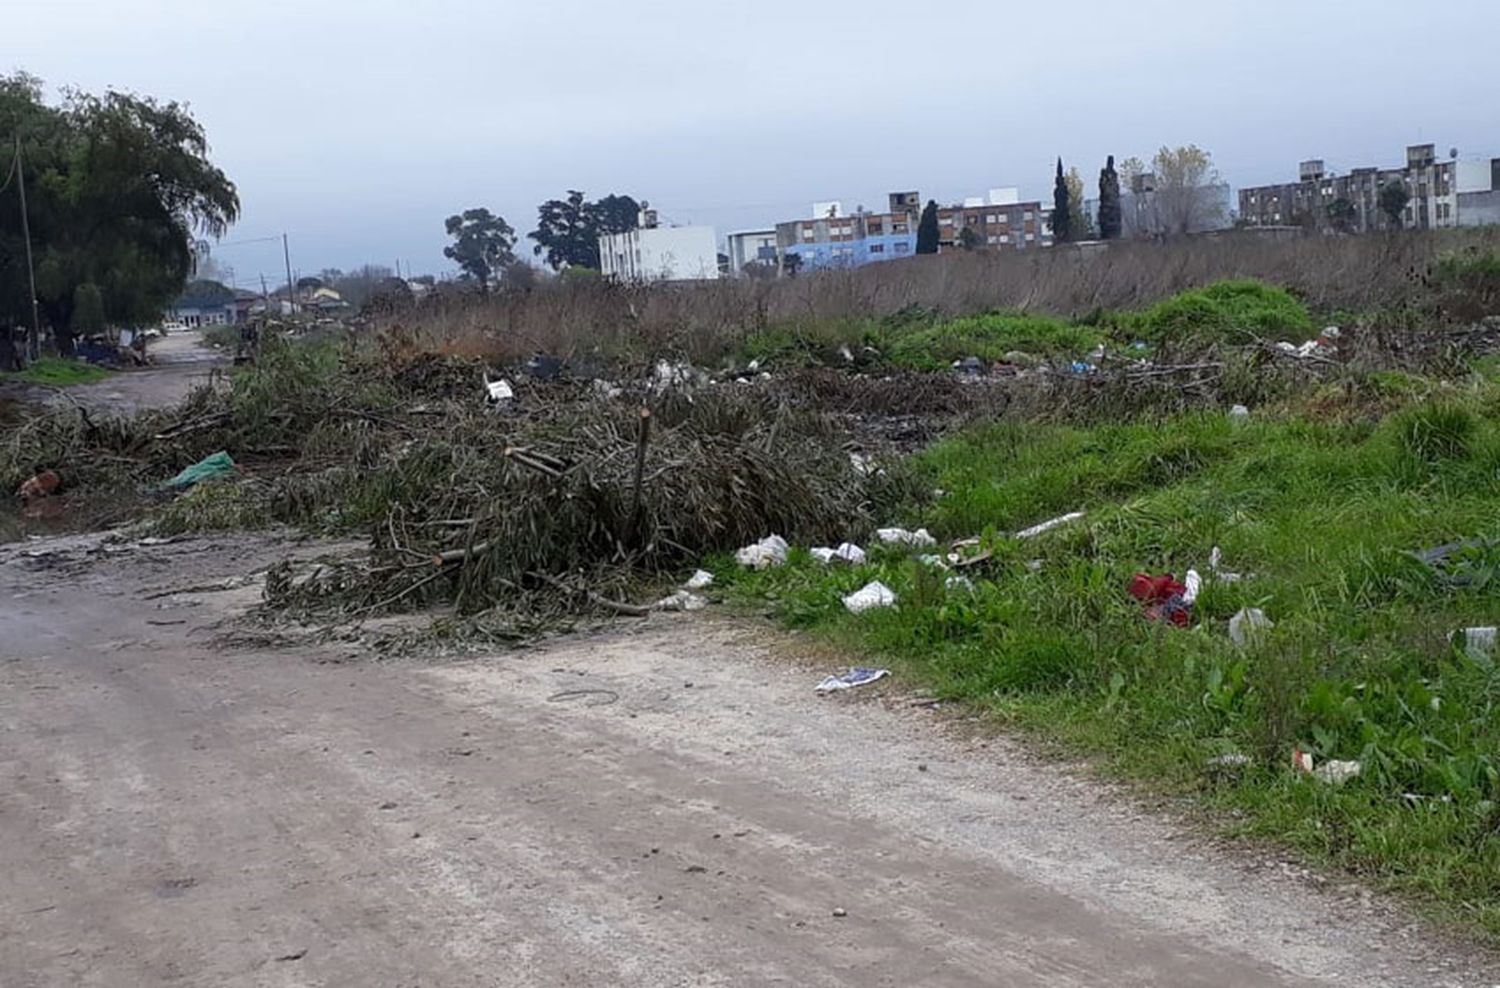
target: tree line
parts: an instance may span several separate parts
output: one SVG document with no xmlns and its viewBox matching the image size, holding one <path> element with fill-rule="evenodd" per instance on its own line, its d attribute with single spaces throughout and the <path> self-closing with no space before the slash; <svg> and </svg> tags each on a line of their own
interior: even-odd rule
<svg viewBox="0 0 1500 988">
<path fill-rule="evenodd" d="M 535 242 L 532 250 L 555 271 L 567 269 L 600 270 L 599 237 L 637 229 L 643 203 L 628 195 L 611 194 L 594 201 L 587 200 L 583 192 L 571 189 L 564 199 L 549 200 L 539 205 L 537 227 L 527 237 Z M 458 264 L 464 275 L 486 291 L 504 279 L 517 277 L 522 269 L 514 251 L 517 239 L 515 230 L 501 217 L 481 206 L 447 217 L 444 227 L 453 242 L 444 249 L 444 256 Z"/>
</svg>

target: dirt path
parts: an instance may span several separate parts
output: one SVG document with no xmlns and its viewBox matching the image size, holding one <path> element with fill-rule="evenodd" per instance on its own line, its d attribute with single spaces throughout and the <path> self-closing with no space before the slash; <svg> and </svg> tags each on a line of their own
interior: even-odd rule
<svg viewBox="0 0 1500 988">
<path fill-rule="evenodd" d="M 665 985 L 1491 985 L 1500 975 L 1481 954 L 1441 947 L 1396 913 L 1354 890 L 1319 885 L 1296 869 L 1226 856 L 1093 784 L 1033 763 L 1005 742 L 962 741 L 937 712 L 913 708 L 894 690 L 818 699 L 807 667 L 769 654 L 758 630 L 692 615 L 663 618 L 519 653 L 458 662 L 348 662 L 350 648 L 238 648 L 219 638 L 223 615 L 254 600 L 255 588 L 147 598 L 147 590 L 242 573 L 283 553 L 287 546 L 241 538 L 153 546 L 109 545 L 92 536 L 0 548 L 0 875 L 0 971 L 4 985 Z"/>
<path fill-rule="evenodd" d="M 206 382 L 214 369 L 228 364 L 224 353 L 203 346 L 201 333 L 194 330 L 180 330 L 168 336 L 152 340 L 149 351 L 153 367 L 119 370 L 102 381 L 69 387 L 67 393 L 91 412 L 107 415 L 129 415 L 147 409 L 176 405 L 195 387 Z M 39 402 L 61 406 L 71 405 L 71 401 L 54 390 L 16 383 L 0 384 L 0 398 L 22 403 Z"/>
</svg>

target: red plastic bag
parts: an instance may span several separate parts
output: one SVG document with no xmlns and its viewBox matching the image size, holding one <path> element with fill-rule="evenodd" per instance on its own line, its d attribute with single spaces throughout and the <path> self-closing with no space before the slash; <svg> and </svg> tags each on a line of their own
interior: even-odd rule
<svg viewBox="0 0 1500 988">
<path fill-rule="evenodd" d="M 1165 620 L 1178 627 L 1187 627 L 1191 619 L 1190 607 L 1182 597 L 1187 588 L 1169 573 L 1157 576 L 1137 572 L 1132 578 L 1128 587 L 1129 593 L 1146 604 L 1144 615 L 1150 620 Z"/>
</svg>

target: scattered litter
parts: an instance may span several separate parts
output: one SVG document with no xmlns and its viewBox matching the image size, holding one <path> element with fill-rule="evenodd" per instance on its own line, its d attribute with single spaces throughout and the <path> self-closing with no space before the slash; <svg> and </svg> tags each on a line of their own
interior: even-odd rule
<svg viewBox="0 0 1500 988">
<path fill-rule="evenodd" d="M 954 362 L 953 367 L 965 376 L 973 377 L 977 377 L 983 374 L 983 364 L 977 356 L 970 356 Z"/>
<path fill-rule="evenodd" d="M 760 570 L 785 563 L 789 544 L 779 535 L 771 535 L 758 542 L 740 549 L 736 553 L 736 560 L 740 565 Z"/>
<path fill-rule="evenodd" d="M 894 592 L 880 581 L 873 581 L 854 593 L 843 597 L 843 605 L 852 613 L 858 614 L 871 609 L 889 607 L 896 603 L 897 598 Z"/>
<path fill-rule="evenodd" d="M 184 469 L 174 477 L 166 482 L 163 486 L 169 488 L 189 488 L 201 482 L 233 474 L 237 467 L 227 451 L 219 451 Z"/>
<path fill-rule="evenodd" d="M 1266 616 L 1260 608 L 1243 608 L 1230 619 L 1228 632 L 1231 640 L 1237 646 L 1243 648 L 1257 635 L 1274 627 L 1274 622 Z"/>
<path fill-rule="evenodd" d="M 690 389 L 694 384 L 699 383 L 699 372 L 689 363 L 673 363 L 663 360 L 657 363 L 654 369 L 651 385 L 653 391 L 662 392 L 677 389 Z"/>
<path fill-rule="evenodd" d="M 1339 785 L 1359 775 L 1362 770 L 1362 765 L 1359 761 L 1351 760 L 1331 760 L 1316 769 L 1313 773 L 1316 778 L 1325 783 L 1333 785 Z"/>
<path fill-rule="evenodd" d="M 878 475 L 883 472 L 873 464 L 872 458 L 860 452 L 852 451 L 848 455 L 852 467 L 856 473 L 867 476 L 872 475 Z"/>
<path fill-rule="evenodd" d="M 17 491 L 17 495 L 22 502 L 52 495 L 61 487 L 61 478 L 54 470 L 47 470 L 38 473 L 22 483 Z"/>
<path fill-rule="evenodd" d="M 948 565 L 944 558 L 935 554 L 924 554 L 918 557 L 918 563 L 940 569 L 947 569 Z"/>
<path fill-rule="evenodd" d="M 1236 404 L 1229 410 L 1229 419 L 1236 421 L 1244 421 L 1249 419 L 1250 412 L 1247 406 L 1240 404 Z"/>
<path fill-rule="evenodd" d="M 967 577 L 960 575 L 950 575 L 945 581 L 945 588 L 949 590 L 961 590 L 972 593 L 976 590 L 975 584 Z"/>
<path fill-rule="evenodd" d="M 752 374 L 759 371 L 761 366 L 761 362 L 759 358 L 755 358 L 750 361 L 747 368 Z"/>
<path fill-rule="evenodd" d="M 491 380 L 486 372 L 484 377 L 488 406 L 497 407 L 514 398 L 514 390 L 510 383 L 504 379 Z"/>
<path fill-rule="evenodd" d="M 1172 574 L 1154 576 L 1144 573 L 1138 573 L 1133 576 L 1128 588 L 1129 593 L 1145 604 L 1145 617 L 1150 620 L 1163 620 L 1179 627 L 1186 627 L 1191 621 L 1190 605 L 1184 598 L 1186 586 L 1178 582 Z"/>
<path fill-rule="evenodd" d="M 1184 579 L 1184 589 L 1182 595 L 1183 603 L 1191 607 L 1195 602 L 1202 588 L 1202 578 L 1196 569 L 1189 569 Z"/>
<path fill-rule="evenodd" d="M 1469 658 L 1482 662 L 1492 657 L 1495 653 L 1497 641 L 1497 633 L 1500 629 L 1492 627 L 1473 627 L 1461 629 L 1463 639 L 1464 651 Z"/>
<path fill-rule="evenodd" d="M 1030 538 L 1062 525 L 1081 519 L 1085 516 L 1085 512 L 1077 511 L 1054 518 L 1020 531 L 1013 536 L 1018 539 Z"/>
<path fill-rule="evenodd" d="M 1209 759 L 1208 766 L 1223 769 L 1240 769 L 1248 767 L 1253 764 L 1253 758 L 1241 753 L 1228 753 Z"/>
<path fill-rule="evenodd" d="M 535 379 L 548 381 L 556 379 L 561 376 L 563 369 L 563 360 L 557 356 L 544 354 L 535 354 L 528 358 L 523 367 L 527 375 Z"/>
<path fill-rule="evenodd" d="M 682 585 L 689 590 L 701 590 L 713 584 L 714 580 L 714 575 L 708 571 L 699 569 Z"/>
<path fill-rule="evenodd" d="M 653 604 L 651 609 L 663 611 L 694 611 L 702 609 L 708 604 L 706 600 L 688 590 L 680 589 Z"/>
<path fill-rule="evenodd" d="M 623 393 L 623 389 L 612 382 L 602 379 L 596 379 L 591 382 L 591 389 L 598 395 L 607 399 L 613 399 L 618 397 Z"/>
<path fill-rule="evenodd" d="M 853 667 L 845 674 L 827 677 L 815 687 L 815 691 L 821 693 L 835 692 L 869 684 L 890 675 L 889 670 L 881 668 Z"/>
<path fill-rule="evenodd" d="M 876 535 L 882 543 L 891 544 L 905 545 L 917 548 L 923 548 L 935 546 L 937 542 L 924 527 L 913 532 L 897 527 L 878 529 Z"/>
<path fill-rule="evenodd" d="M 846 542 L 834 549 L 825 547 L 814 548 L 809 551 L 813 557 L 824 564 L 837 560 L 856 565 L 864 563 L 866 559 L 866 553 L 862 548 L 854 544 Z"/>
<path fill-rule="evenodd" d="M 1213 577 L 1220 582 L 1229 583 L 1239 582 L 1243 578 L 1241 574 L 1225 570 L 1221 568 L 1222 554 L 1219 546 L 1214 546 L 1211 552 L 1208 568 Z"/>
<path fill-rule="evenodd" d="M 1311 773 L 1314 767 L 1314 759 L 1311 753 L 1302 751 L 1300 748 L 1294 748 L 1292 760 L 1294 768 L 1300 769 L 1302 772 Z"/>
<path fill-rule="evenodd" d="M 838 351 L 840 357 L 847 363 L 854 363 L 854 357 L 847 344 L 844 345 L 841 345 Z"/>
</svg>

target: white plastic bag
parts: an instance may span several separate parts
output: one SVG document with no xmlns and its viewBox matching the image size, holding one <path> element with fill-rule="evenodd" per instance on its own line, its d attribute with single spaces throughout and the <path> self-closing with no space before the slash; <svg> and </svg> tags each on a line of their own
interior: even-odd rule
<svg viewBox="0 0 1500 988">
<path fill-rule="evenodd" d="M 854 593 L 842 598 L 844 606 L 852 613 L 858 614 L 871 609 L 893 606 L 897 600 L 896 594 L 880 581 L 873 581 Z"/>
<path fill-rule="evenodd" d="M 786 541 L 778 535 L 770 535 L 761 541 L 742 548 L 736 552 L 736 560 L 740 565 L 760 570 L 785 563 L 789 546 Z"/>
</svg>

